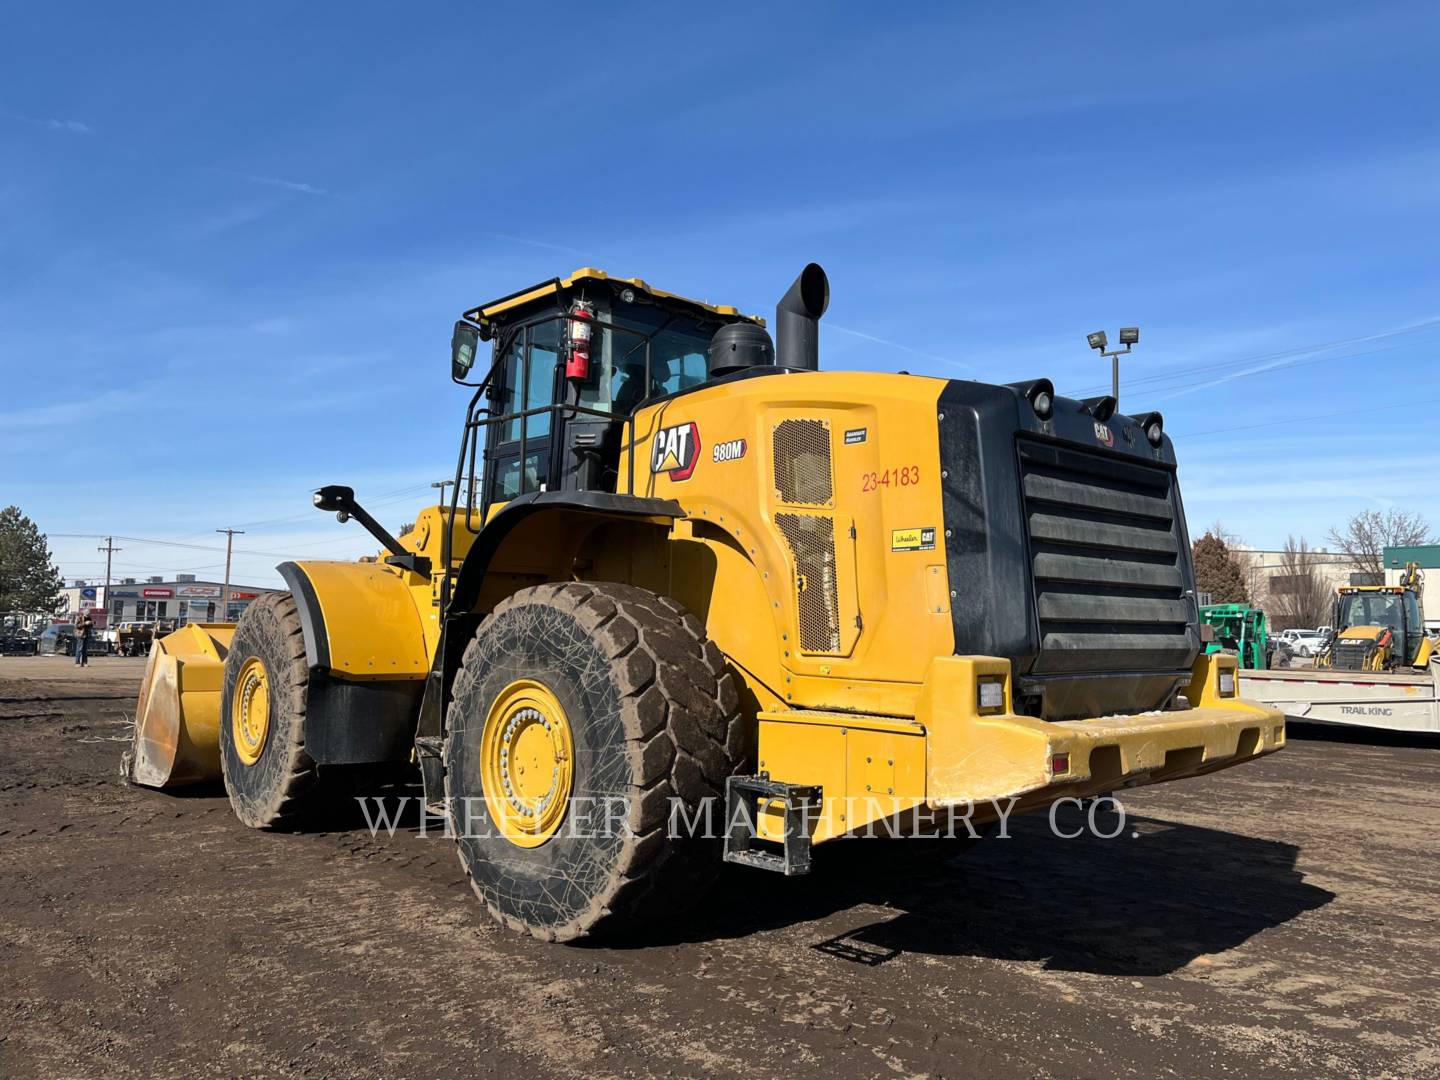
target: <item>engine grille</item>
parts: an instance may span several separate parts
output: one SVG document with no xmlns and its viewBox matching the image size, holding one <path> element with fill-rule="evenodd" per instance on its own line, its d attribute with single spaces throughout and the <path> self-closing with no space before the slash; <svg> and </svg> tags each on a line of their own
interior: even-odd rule
<svg viewBox="0 0 1440 1080">
<path fill-rule="evenodd" d="M 772 436 L 775 490 L 780 501 L 794 505 L 829 506 L 833 500 L 830 426 L 827 421 L 808 419 L 787 419 L 776 425 Z"/>
<path fill-rule="evenodd" d="M 1367 662 L 1374 647 L 1372 642 L 1362 641 L 1350 642 L 1341 640 L 1332 644 L 1332 665 L 1334 669 L 1356 671 L 1365 670 Z"/>
<path fill-rule="evenodd" d="M 803 652 L 834 653 L 840 649 L 840 632 L 835 543 L 833 522 L 830 516 L 777 512 L 773 518 L 790 547 L 794 565 L 799 627 L 799 647 Z"/>
<path fill-rule="evenodd" d="M 1019 445 L 1023 505 L 1031 553 L 1035 601 L 1040 633 L 1040 653 L 1030 671 L 1035 674 L 1178 671 L 1189 666 L 1198 646 L 1198 634 L 1190 629 L 1195 610 L 1187 595 L 1171 471 L 1128 459 L 1088 453 L 1059 445 L 1022 440 Z"/>
</svg>

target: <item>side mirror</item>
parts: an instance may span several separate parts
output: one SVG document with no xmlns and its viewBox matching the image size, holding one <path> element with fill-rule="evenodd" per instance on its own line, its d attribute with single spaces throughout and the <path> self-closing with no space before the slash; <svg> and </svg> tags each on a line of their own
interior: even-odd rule
<svg viewBox="0 0 1440 1080">
<path fill-rule="evenodd" d="M 347 486 L 337 485 L 329 485 L 317 490 L 313 496 L 313 502 L 315 506 L 323 511 L 331 511 L 339 513 L 349 513 L 355 504 L 353 489 Z"/>
<path fill-rule="evenodd" d="M 480 332 L 476 327 L 464 322 L 457 322 L 454 328 L 451 345 L 452 378 L 458 381 L 463 381 L 474 366 L 479 349 Z"/>
</svg>

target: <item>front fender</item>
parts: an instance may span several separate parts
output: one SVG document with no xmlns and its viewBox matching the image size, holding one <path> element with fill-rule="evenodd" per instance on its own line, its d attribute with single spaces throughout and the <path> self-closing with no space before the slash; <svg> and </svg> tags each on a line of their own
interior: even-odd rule
<svg viewBox="0 0 1440 1080">
<path fill-rule="evenodd" d="M 298 608 L 310 677 L 307 692 L 306 751 L 319 764 L 354 764 L 408 761 L 411 755 L 419 706 L 429 662 L 420 615 L 402 573 L 379 563 L 314 562 L 284 563 L 278 568 Z"/>
<path fill-rule="evenodd" d="M 348 679 L 423 679 L 430 665 L 420 616 L 402 572 L 375 562 L 286 562 L 277 567 L 299 608 L 308 666 Z"/>
</svg>

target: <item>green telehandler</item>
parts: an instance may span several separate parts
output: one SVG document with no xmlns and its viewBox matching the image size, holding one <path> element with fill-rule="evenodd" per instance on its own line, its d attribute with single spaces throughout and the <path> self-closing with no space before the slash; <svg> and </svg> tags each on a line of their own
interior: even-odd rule
<svg viewBox="0 0 1440 1080">
<path fill-rule="evenodd" d="M 1206 653 L 1232 652 L 1237 655 L 1241 669 L 1262 670 L 1275 666 L 1273 655 L 1277 647 L 1268 634 L 1266 615 L 1263 610 L 1243 604 L 1209 604 L 1200 608 L 1201 621 L 1214 630 L 1214 640 L 1207 643 Z"/>
</svg>

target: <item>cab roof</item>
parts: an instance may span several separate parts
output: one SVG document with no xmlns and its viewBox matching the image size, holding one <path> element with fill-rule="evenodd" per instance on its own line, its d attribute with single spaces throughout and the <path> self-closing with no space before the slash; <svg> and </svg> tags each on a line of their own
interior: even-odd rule
<svg viewBox="0 0 1440 1080">
<path fill-rule="evenodd" d="M 725 305 L 714 305 L 657 289 L 641 279 L 615 277 L 600 269 L 585 267 L 576 270 L 566 277 L 552 279 L 497 299 L 465 312 L 463 317 L 468 321 L 484 324 L 509 311 L 530 305 L 589 282 L 609 282 L 616 286 L 634 288 L 660 301 L 688 306 L 723 318 L 748 321 L 764 326 L 765 322 L 761 317 L 741 314 L 736 307 Z"/>
</svg>

